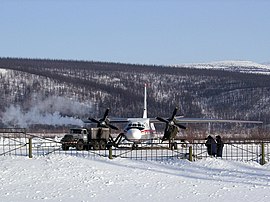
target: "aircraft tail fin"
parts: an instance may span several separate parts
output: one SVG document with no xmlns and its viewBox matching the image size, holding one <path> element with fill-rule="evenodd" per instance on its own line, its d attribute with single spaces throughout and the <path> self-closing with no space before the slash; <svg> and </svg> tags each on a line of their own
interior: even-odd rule
<svg viewBox="0 0 270 202">
<path fill-rule="evenodd" d="M 147 118 L 147 88 L 146 90 L 147 85 L 145 83 L 144 92 L 144 107 L 143 114 L 143 118 Z"/>
</svg>

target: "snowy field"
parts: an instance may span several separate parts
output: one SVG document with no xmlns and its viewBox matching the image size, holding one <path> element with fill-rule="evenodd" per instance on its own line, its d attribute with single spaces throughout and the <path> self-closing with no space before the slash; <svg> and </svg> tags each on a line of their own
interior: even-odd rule
<svg viewBox="0 0 270 202">
<path fill-rule="evenodd" d="M 1 184 L 0 189 L 1 201 L 18 201 L 22 202 L 37 201 L 138 201 L 216 201 L 270 201 L 270 164 L 268 163 L 262 166 L 255 162 L 248 162 L 248 163 L 211 158 L 204 159 L 193 162 L 186 160 L 160 161 L 143 161 L 117 158 L 112 160 L 100 157 L 93 159 L 59 154 L 61 155 L 54 155 L 35 157 L 32 160 L 27 157 L 13 156 L 0 156 L 0 166 Z"/>
</svg>

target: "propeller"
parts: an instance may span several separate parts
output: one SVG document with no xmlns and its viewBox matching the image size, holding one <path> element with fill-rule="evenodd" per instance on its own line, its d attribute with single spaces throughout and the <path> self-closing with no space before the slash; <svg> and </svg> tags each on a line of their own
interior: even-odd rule
<svg viewBox="0 0 270 202">
<path fill-rule="evenodd" d="M 175 117 L 178 110 L 178 108 L 176 107 L 173 112 L 172 116 L 170 118 L 166 119 L 165 119 L 161 117 L 156 117 L 156 119 L 162 122 L 164 122 L 168 125 L 175 125 L 180 128 L 182 129 L 186 129 L 186 128 L 185 126 L 175 122 Z"/>
<path fill-rule="evenodd" d="M 176 107 L 173 112 L 171 117 L 167 119 L 160 117 L 156 117 L 156 119 L 162 122 L 166 123 L 166 125 L 163 138 L 162 137 L 162 141 L 171 139 L 175 137 L 178 131 L 178 128 L 185 129 L 187 128 L 185 126 L 178 123 L 176 121 L 175 117 L 178 110 L 178 108 Z"/>
<path fill-rule="evenodd" d="M 97 127 L 101 127 L 110 128 L 116 130 L 120 130 L 117 127 L 109 123 L 108 116 L 109 112 L 109 108 L 107 108 L 103 116 L 104 117 L 98 120 L 93 118 L 89 118 L 87 119 L 94 123 L 97 123 Z"/>
</svg>

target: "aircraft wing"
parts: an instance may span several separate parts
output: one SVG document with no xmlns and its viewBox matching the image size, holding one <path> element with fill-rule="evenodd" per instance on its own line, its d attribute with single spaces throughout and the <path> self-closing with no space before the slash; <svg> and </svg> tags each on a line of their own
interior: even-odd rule
<svg viewBox="0 0 270 202">
<path fill-rule="evenodd" d="M 238 120 L 234 120 L 218 119 L 209 119 L 205 118 L 207 119 L 201 118 L 177 118 L 177 116 L 175 122 L 178 123 L 246 123 L 261 124 L 264 122 L 260 121 L 254 121 Z"/>
<path fill-rule="evenodd" d="M 248 123 L 257 124 L 261 124 L 264 122 L 260 121 L 256 121 L 238 120 L 234 120 L 218 119 L 200 118 L 185 118 L 181 116 L 177 116 L 179 117 L 175 117 L 175 122 L 180 124 L 183 123 Z M 163 123 L 155 118 L 149 118 L 151 123 Z"/>
<path fill-rule="evenodd" d="M 83 119 L 82 121 L 87 124 L 88 123 L 94 123 L 92 122 L 91 121 L 87 119 Z"/>
<path fill-rule="evenodd" d="M 175 122 L 178 123 L 248 123 L 257 124 L 261 124 L 264 122 L 260 121 L 255 121 L 237 120 L 232 120 L 220 119 L 196 118 L 185 118 L 182 116 L 176 116 L 175 118 Z M 132 119 L 137 119 L 135 118 L 108 118 L 109 122 L 112 123 L 126 123 L 130 121 Z M 163 123 L 155 118 L 145 118 L 150 120 L 148 121 L 151 123 Z M 84 120 L 85 123 L 94 123 L 89 120 Z M 141 119 L 143 118 L 138 118 Z"/>
<path fill-rule="evenodd" d="M 129 122 L 129 118 L 108 118 L 109 122 L 112 123 L 125 123 Z"/>
<path fill-rule="evenodd" d="M 129 122 L 129 119 L 127 118 L 108 118 L 108 121 L 111 123 L 125 123 Z M 96 122 L 92 122 L 91 120 L 83 120 L 84 123 L 94 123 Z"/>
</svg>

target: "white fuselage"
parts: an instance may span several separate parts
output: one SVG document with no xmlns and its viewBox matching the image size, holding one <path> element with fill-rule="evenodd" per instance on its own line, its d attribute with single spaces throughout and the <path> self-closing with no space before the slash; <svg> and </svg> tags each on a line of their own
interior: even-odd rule
<svg viewBox="0 0 270 202">
<path fill-rule="evenodd" d="M 129 122 L 128 123 L 124 129 L 124 134 L 126 139 L 133 142 L 140 142 L 154 138 L 156 133 L 155 129 L 153 124 L 150 124 L 149 119 L 150 118 L 128 118 Z"/>
<path fill-rule="evenodd" d="M 144 103 L 143 114 L 142 118 L 128 118 L 128 123 L 124 128 L 124 132 L 123 130 L 126 139 L 135 143 L 141 142 L 154 138 L 156 133 L 155 128 L 153 123 L 150 123 L 150 119 L 148 118 L 147 117 L 147 92 L 146 85 L 145 83 L 144 92 Z"/>
</svg>

